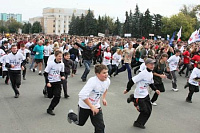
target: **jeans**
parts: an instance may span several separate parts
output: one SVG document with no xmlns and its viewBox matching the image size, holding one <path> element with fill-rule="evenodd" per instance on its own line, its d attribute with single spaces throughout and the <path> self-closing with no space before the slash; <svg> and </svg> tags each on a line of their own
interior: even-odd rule
<svg viewBox="0 0 200 133">
<path fill-rule="evenodd" d="M 34 56 L 35 55 L 31 55 L 31 64 L 29 68 L 32 69 L 35 61 Z"/>
<path fill-rule="evenodd" d="M 81 78 L 82 80 L 86 80 L 87 78 L 88 73 L 89 75 L 90 70 L 91 60 L 83 60 L 84 66 L 85 66 L 85 70 Z"/>
<path fill-rule="evenodd" d="M 127 68 L 128 76 L 129 81 L 132 77 L 131 68 L 130 70 L 130 65 L 127 63 L 123 64 L 123 66 L 119 69 L 118 69 L 117 73 L 125 71 Z"/>
</svg>

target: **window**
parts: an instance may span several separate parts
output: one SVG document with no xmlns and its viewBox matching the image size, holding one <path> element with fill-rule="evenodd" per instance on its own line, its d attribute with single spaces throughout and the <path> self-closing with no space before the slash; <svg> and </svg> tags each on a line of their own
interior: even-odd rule
<svg viewBox="0 0 200 133">
<path fill-rule="evenodd" d="M 53 30 L 53 33 L 55 33 L 55 30 Z"/>
<path fill-rule="evenodd" d="M 63 22 L 66 23 L 66 21 Z"/>
<path fill-rule="evenodd" d="M 55 22 L 55 21 L 56 20 L 52 21 Z"/>
<path fill-rule="evenodd" d="M 55 27 L 55 25 L 52 26 Z"/>
<path fill-rule="evenodd" d="M 60 27 L 60 26 L 61 25 L 57 26 Z"/>
<path fill-rule="evenodd" d="M 60 30 L 57 31 L 60 33 Z"/>
</svg>

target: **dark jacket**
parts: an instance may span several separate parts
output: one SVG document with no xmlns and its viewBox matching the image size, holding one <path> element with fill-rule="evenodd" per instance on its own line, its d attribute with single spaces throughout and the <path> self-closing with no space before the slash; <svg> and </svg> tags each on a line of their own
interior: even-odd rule
<svg viewBox="0 0 200 133">
<path fill-rule="evenodd" d="M 73 69 L 74 65 L 72 60 L 67 60 L 63 58 L 63 61 L 65 70 L 64 73 L 65 71 L 65 76 L 70 75 L 70 69 Z"/>
<path fill-rule="evenodd" d="M 94 50 L 100 46 L 101 44 L 101 42 L 99 43 L 95 46 L 90 48 L 89 46 L 85 46 L 85 47 L 78 43 L 75 43 L 76 45 L 83 49 L 82 56 L 83 56 L 83 60 L 92 60 L 94 54 Z"/>
</svg>

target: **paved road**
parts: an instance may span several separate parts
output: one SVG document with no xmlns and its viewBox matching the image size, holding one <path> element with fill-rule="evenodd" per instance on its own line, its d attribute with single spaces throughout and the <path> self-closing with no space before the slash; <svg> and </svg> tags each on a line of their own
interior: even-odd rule
<svg viewBox="0 0 200 133">
<path fill-rule="evenodd" d="M 46 109 L 50 103 L 49 99 L 43 97 L 42 92 L 44 84 L 44 80 L 43 76 L 40 76 L 35 73 L 28 71 L 27 76 L 27 80 L 23 81 L 20 90 L 21 96 L 17 99 L 14 98 L 14 93 L 10 85 L 5 85 L 3 80 L 0 78 L 0 132 L 3 133 L 93 133 L 93 127 L 89 119 L 84 127 L 79 127 L 73 124 L 68 123 L 66 117 L 69 109 L 73 109 L 75 113 L 77 111 L 78 93 L 85 83 L 81 82 L 80 78 L 84 68 L 79 68 L 77 74 L 74 78 L 69 78 L 68 82 L 70 99 L 63 99 L 63 93 L 59 104 L 54 111 L 57 115 L 51 116 L 46 113 Z M 186 79 L 178 76 L 178 86 L 179 92 L 175 92 L 171 91 L 171 83 L 169 80 L 165 80 L 165 84 L 166 92 L 161 94 L 157 103 L 159 106 L 154 107 L 150 118 L 146 125 L 146 130 L 136 128 L 132 126 L 138 115 L 138 113 L 132 104 L 127 104 L 126 100 L 130 93 L 126 95 L 122 94 L 122 93 L 126 86 L 127 80 L 127 72 L 123 72 L 116 77 L 111 78 L 111 84 L 107 96 L 108 106 L 103 108 L 104 118 L 107 133 L 134 133 L 132 132 L 142 133 L 200 133 L 200 93 L 194 94 L 193 103 L 191 104 L 185 102 L 185 100 L 188 90 L 182 88 L 186 82 Z M 92 67 L 89 77 L 94 76 L 93 67 Z"/>
</svg>

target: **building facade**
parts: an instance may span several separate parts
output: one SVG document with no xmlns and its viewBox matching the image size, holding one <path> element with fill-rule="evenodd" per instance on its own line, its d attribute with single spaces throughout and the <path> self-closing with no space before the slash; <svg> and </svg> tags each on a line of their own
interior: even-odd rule
<svg viewBox="0 0 200 133">
<path fill-rule="evenodd" d="M 7 21 L 12 18 L 16 20 L 18 22 L 22 23 L 22 14 L 18 14 L 8 13 L 10 14 L 4 13 L 0 13 L 0 20 Z"/>
<path fill-rule="evenodd" d="M 43 32 L 46 34 L 55 34 L 59 35 L 65 33 L 67 34 L 69 30 L 69 26 L 73 13 L 76 16 L 81 16 L 83 13 L 84 17 L 86 14 L 87 16 L 88 10 L 77 9 L 59 8 L 44 8 L 43 11 L 43 17 L 38 17 L 29 19 L 30 23 L 35 23 L 33 22 L 37 20 L 42 23 L 41 24 L 43 28 Z"/>
</svg>

